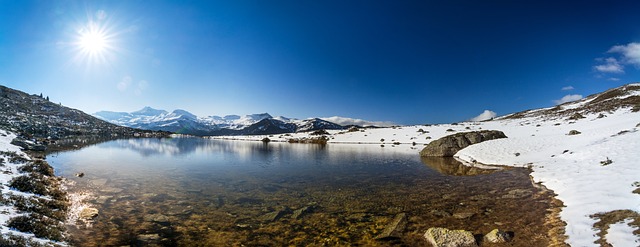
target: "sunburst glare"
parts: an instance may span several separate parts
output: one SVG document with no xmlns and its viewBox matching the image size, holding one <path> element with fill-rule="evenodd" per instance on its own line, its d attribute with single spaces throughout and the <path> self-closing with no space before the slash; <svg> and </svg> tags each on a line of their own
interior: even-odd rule
<svg viewBox="0 0 640 247">
<path fill-rule="evenodd" d="M 98 53 L 102 51 L 105 47 L 106 43 L 105 36 L 104 34 L 94 30 L 90 30 L 90 31 L 83 33 L 81 37 L 80 36 L 79 44 L 81 48 L 82 49 L 89 53 Z"/>
<path fill-rule="evenodd" d="M 115 51 L 114 42 L 114 35 L 105 25 L 101 25 L 98 23 L 90 21 L 89 23 L 79 29 L 76 36 L 74 45 L 76 52 L 75 61 L 80 63 L 91 64 L 105 63 L 109 62 L 111 56 L 113 56 Z"/>
</svg>

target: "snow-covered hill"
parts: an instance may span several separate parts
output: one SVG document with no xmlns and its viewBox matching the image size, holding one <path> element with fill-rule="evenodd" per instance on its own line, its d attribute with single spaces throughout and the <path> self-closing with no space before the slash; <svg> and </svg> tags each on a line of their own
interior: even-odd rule
<svg viewBox="0 0 640 247">
<path fill-rule="evenodd" d="M 614 246 L 640 246 L 640 161 L 640 83 L 634 83 L 589 96 L 581 100 L 543 109 L 531 110 L 499 117 L 492 121 L 449 124 L 408 126 L 385 128 L 365 128 L 327 131 L 328 144 L 350 143 L 373 144 L 417 154 L 429 142 L 454 133 L 481 130 L 499 130 L 504 132 L 509 138 L 488 141 L 470 146 L 458 152 L 456 157 L 472 167 L 481 164 L 501 165 L 531 168 L 534 182 L 542 184 L 555 192 L 565 206 L 559 215 L 566 224 L 565 231 L 568 238 L 566 242 L 572 246 L 602 246 L 594 242 L 608 243 Z M 292 139 L 314 138 L 308 133 L 297 133 L 288 135 L 273 135 L 269 137 L 272 141 L 286 142 Z M 260 140 L 267 136 L 235 136 L 215 138 L 249 140 Z"/>
</svg>

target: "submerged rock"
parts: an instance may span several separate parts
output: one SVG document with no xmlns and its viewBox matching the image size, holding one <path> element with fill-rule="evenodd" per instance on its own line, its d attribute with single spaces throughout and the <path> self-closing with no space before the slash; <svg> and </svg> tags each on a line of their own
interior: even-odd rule
<svg viewBox="0 0 640 247">
<path fill-rule="evenodd" d="M 451 230 L 444 228 L 434 227 L 428 229 L 424 235 L 424 237 L 432 246 L 439 247 L 476 247 L 478 246 L 474 237 L 472 233 L 468 231 L 462 230 Z"/>
<path fill-rule="evenodd" d="M 382 233 L 377 236 L 376 239 L 382 240 L 386 239 L 395 238 L 399 238 L 404 230 L 406 226 L 406 222 L 407 222 L 405 213 L 401 213 L 396 215 L 392 221 L 386 226 Z"/>
<path fill-rule="evenodd" d="M 457 219 L 466 219 L 470 218 L 476 214 L 473 212 L 458 212 L 453 214 L 453 217 Z"/>
<path fill-rule="evenodd" d="M 443 137 L 428 144 L 420 153 L 421 156 L 452 157 L 460 150 L 468 146 L 490 140 L 503 138 L 507 138 L 504 132 L 492 130 L 486 130 L 482 131 L 464 132 Z"/>
<path fill-rule="evenodd" d="M 98 216 L 99 214 L 99 210 L 95 208 L 85 208 L 80 212 L 79 219 L 86 220 L 90 220 Z"/>
<path fill-rule="evenodd" d="M 259 217 L 259 220 L 266 222 L 273 222 L 279 219 L 286 214 L 291 212 L 290 209 L 286 208 L 282 210 L 279 210 L 275 211 L 262 215 L 263 216 Z"/>
<path fill-rule="evenodd" d="M 310 212 L 314 209 L 314 206 L 307 206 L 300 208 L 294 211 L 291 217 L 291 218 L 296 219 L 298 219 L 302 217 L 306 214 Z"/>
<path fill-rule="evenodd" d="M 509 233 L 502 231 L 498 229 L 493 229 L 493 230 L 484 236 L 484 241 L 491 243 L 505 243 L 510 241 L 512 237 Z"/>
<path fill-rule="evenodd" d="M 517 199 L 527 197 L 532 195 L 534 193 L 530 190 L 524 189 L 512 189 L 514 190 L 510 190 L 507 194 L 502 196 L 501 198 L 504 199 Z"/>
<path fill-rule="evenodd" d="M 155 233 L 156 234 L 142 234 L 137 236 L 138 245 L 143 246 L 145 246 L 157 244 L 160 242 L 162 238 L 159 234 Z"/>
</svg>

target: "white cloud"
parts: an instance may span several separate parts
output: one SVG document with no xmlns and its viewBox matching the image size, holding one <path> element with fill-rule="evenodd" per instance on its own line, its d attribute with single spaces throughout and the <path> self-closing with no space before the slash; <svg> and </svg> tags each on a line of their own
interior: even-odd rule
<svg viewBox="0 0 640 247">
<path fill-rule="evenodd" d="M 552 101 L 557 105 L 562 104 L 568 102 L 579 100 L 583 98 L 583 96 L 582 95 L 574 94 L 573 95 L 569 94 L 570 95 L 566 95 L 560 99 Z"/>
<path fill-rule="evenodd" d="M 612 53 L 620 53 L 622 56 L 622 61 L 625 63 L 633 64 L 637 66 L 640 66 L 640 43 L 637 43 L 633 42 L 635 43 L 630 43 L 626 45 L 620 45 L 614 46 L 607 52 Z"/>
<path fill-rule="evenodd" d="M 470 119 L 470 121 L 482 121 L 489 120 L 496 117 L 498 115 L 494 112 L 489 110 L 484 110 L 481 114 L 475 117 Z"/>
<path fill-rule="evenodd" d="M 369 121 L 361 119 L 348 118 L 344 117 L 335 116 L 331 117 L 321 118 L 323 120 L 327 121 L 341 125 L 351 125 L 366 126 L 370 126 L 387 127 L 396 125 L 395 123 L 386 121 Z"/>
<path fill-rule="evenodd" d="M 562 87 L 561 90 L 564 91 L 569 91 L 575 89 L 573 86 L 564 86 L 566 87 Z"/>
<path fill-rule="evenodd" d="M 611 73 L 622 73 L 624 72 L 623 67 L 617 60 L 617 59 L 610 57 L 611 58 L 607 58 L 604 60 L 605 64 L 598 65 L 594 66 L 594 69 L 600 72 Z"/>
<path fill-rule="evenodd" d="M 125 91 L 128 88 L 132 81 L 132 78 L 129 76 L 125 76 L 117 85 L 117 89 L 121 91 Z"/>
<path fill-rule="evenodd" d="M 618 78 L 613 77 L 608 79 L 610 81 L 620 81 L 620 79 Z"/>
</svg>

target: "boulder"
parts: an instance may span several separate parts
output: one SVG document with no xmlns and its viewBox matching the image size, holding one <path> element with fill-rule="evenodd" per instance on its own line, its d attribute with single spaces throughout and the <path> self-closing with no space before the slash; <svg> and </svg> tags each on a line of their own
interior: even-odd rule
<svg viewBox="0 0 640 247">
<path fill-rule="evenodd" d="M 397 214 L 394 218 L 376 238 L 382 240 L 387 239 L 400 238 L 406 226 L 407 221 L 406 218 L 406 214 L 404 213 L 399 213 L 401 214 Z"/>
<path fill-rule="evenodd" d="M 428 229 L 424 235 L 424 237 L 432 246 L 437 247 L 476 247 L 478 246 L 474 237 L 472 233 L 468 231 L 462 230 L 451 230 L 444 228 L 434 227 Z"/>
<path fill-rule="evenodd" d="M 32 141 L 23 139 L 21 138 L 14 138 L 11 142 L 12 145 L 18 146 L 22 148 L 23 150 L 40 151 L 46 151 L 46 146 L 44 145 L 38 144 Z"/>
<path fill-rule="evenodd" d="M 421 156 L 426 157 L 452 157 L 460 150 L 468 146 L 485 141 L 503 138 L 508 138 L 502 131 L 488 130 L 482 130 L 484 131 L 463 132 L 443 137 L 428 144 L 420 153 Z"/>
<path fill-rule="evenodd" d="M 584 119 L 585 117 L 579 113 L 574 113 L 573 115 L 569 117 L 569 120 L 575 120 Z"/>
<path fill-rule="evenodd" d="M 566 135 L 576 135 L 581 134 L 581 132 L 576 130 L 572 130 Z"/>
<path fill-rule="evenodd" d="M 511 240 L 511 236 L 509 233 L 502 231 L 498 229 L 495 229 L 490 232 L 484 236 L 484 241 L 491 243 L 505 243 L 510 241 Z"/>
</svg>

